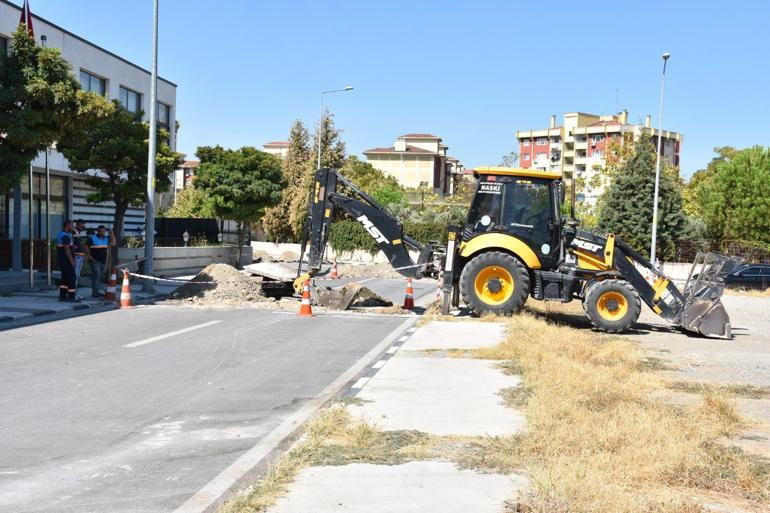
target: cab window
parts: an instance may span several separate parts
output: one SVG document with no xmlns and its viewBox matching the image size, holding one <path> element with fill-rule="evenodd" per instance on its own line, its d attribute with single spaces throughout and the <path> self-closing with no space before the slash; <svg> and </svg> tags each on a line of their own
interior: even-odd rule
<svg viewBox="0 0 770 513">
<path fill-rule="evenodd" d="M 532 227 L 537 232 L 545 231 L 552 216 L 549 187 L 547 183 L 540 181 L 528 179 L 518 179 L 515 183 L 509 184 L 505 192 L 505 209 L 503 217 L 503 224 L 509 228 L 523 227 L 528 228 Z"/>
<path fill-rule="evenodd" d="M 488 231 L 492 230 L 500 224 L 500 215 L 502 206 L 503 188 L 504 184 L 500 181 L 494 181 L 483 177 L 479 182 L 473 203 L 469 211 L 468 222 L 469 227 L 475 232 Z"/>
</svg>

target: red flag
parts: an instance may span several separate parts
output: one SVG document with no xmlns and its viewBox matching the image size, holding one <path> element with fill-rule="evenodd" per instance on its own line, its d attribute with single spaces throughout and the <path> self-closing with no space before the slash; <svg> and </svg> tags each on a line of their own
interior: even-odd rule
<svg viewBox="0 0 770 513">
<path fill-rule="evenodd" d="M 19 24 L 23 24 L 25 25 L 29 36 L 34 40 L 34 32 L 31 11 L 28 4 L 28 0 L 24 0 L 24 5 L 23 3 Z"/>
</svg>

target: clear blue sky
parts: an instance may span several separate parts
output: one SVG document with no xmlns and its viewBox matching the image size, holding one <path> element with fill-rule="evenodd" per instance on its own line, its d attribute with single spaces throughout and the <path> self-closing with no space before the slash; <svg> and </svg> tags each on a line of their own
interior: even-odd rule
<svg viewBox="0 0 770 513">
<path fill-rule="evenodd" d="M 292 121 L 298 118 L 311 125 L 318 121 L 318 91 L 353 84 L 355 91 L 326 97 L 351 154 L 370 147 L 391 145 L 395 136 L 409 131 L 439 134 L 466 166 L 493 164 L 515 147 L 515 129 L 547 127 L 549 115 L 572 111 L 612 114 L 616 107 L 628 109 L 632 123 L 650 113 L 656 127 L 662 51 L 672 52 L 666 87 L 665 128 L 684 133 L 681 167 L 686 177 L 710 161 L 713 146 L 770 145 L 770 38 L 768 34 L 770 3 L 765 1 L 530 2 L 492 1 L 245 1 L 161 0 L 160 75 L 178 84 L 179 149 L 192 155 L 198 145 L 259 146 L 268 141 L 285 139 Z M 151 0 L 31 0 L 33 12 L 141 65 L 150 66 Z"/>
</svg>

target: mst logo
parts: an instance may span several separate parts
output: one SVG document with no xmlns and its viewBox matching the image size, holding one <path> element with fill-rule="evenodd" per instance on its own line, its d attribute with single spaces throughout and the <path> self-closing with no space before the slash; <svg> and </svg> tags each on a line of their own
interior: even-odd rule
<svg viewBox="0 0 770 513">
<path fill-rule="evenodd" d="M 573 239 L 572 245 L 578 248 L 597 253 L 601 250 L 602 246 L 580 239 Z"/>
<path fill-rule="evenodd" d="M 367 217 L 366 215 L 362 215 L 356 219 L 364 226 L 364 227 L 370 235 L 374 238 L 377 243 L 390 244 L 389 240 L 379 231 Z"/>
</svg>

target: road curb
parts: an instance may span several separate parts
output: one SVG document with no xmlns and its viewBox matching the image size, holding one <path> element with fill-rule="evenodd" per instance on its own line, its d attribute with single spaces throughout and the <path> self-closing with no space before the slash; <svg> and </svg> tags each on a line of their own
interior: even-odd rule
<svg viewBox="0 0 770 513">
<path fill-rule="evenodd" d="M 373 348 L 311 400 L 287 418 L 212 480 L 201 488 L 172 513 L 203 513 L 216 510 L 221 503 L 226 500 L 247 474 L 257 467 L 279 447 L 298 433 L 311 418 L 326 404 L 335 397 L 361 375 L 407 330 L 416 322 L 417 317 L 406 319 Z"/>
</svg>

